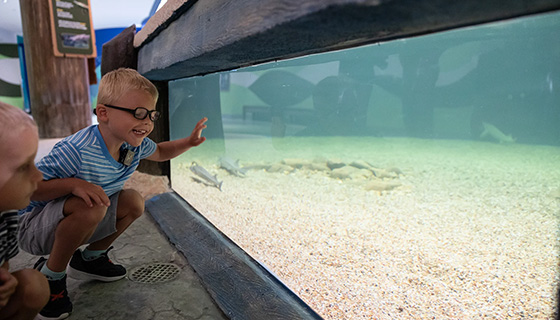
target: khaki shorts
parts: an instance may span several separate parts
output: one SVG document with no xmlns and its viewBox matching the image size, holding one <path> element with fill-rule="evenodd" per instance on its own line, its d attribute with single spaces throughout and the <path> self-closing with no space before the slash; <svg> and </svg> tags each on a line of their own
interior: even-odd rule
<svg viewBox="0 0 560 320">
<path fill-rule="evenodd" d="M 54 242 L 56 229 L 60 221 L 64 218 L 63 211 L 64 205 L 68 197 L 62 197 L 49 202 L 43 207 L 36 207 L 22 215 L 19 222 L 19 245 L 21 249 L 31 254 L 40 256 L 49 254 L 52 250 Z M 106 213 L 105 217 L 98 225 L 92 236 L 86 243 L 91 243 L 103 239 L 116 232 L 116 212 L 118 204 L 118 199 L 120 192 L 118 192 L 109 197 L 111 204 Z"/>
</svg>

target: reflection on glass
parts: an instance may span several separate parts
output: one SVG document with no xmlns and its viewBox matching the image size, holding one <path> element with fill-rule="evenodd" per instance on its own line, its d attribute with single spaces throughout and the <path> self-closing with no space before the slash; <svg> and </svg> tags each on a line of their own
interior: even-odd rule
<svg viewBox="0 0 560 320">
<path fill-rule="evenodd" d="M 560 14 L 549 14 L 266 64 L 223 73 L 170 82 L 171 139 L 183 137 L 201 116 L 208 116 L 207 142 L 172 162 L 172 187 L 215 225 L 274 274 L 326 319 L 458 319 L 553 318 L 558 280 L 558 232 L 560 193 Z M 194 163 L 217 177 L 217 183 L 208 183 L 189 170 Z"/>
</svg>

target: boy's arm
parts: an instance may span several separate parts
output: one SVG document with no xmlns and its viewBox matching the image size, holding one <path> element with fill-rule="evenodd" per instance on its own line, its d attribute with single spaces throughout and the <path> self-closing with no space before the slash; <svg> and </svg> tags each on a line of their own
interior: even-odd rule
<svg viewBox="0 0 560 320">
<path fill-rule="evenodd" d="M 110 206 L 110 202 L 109 199 L 101 187 L 93 184 L 81 179 L 75 178 L 63 178 L 59 179 L 44 180 L 38 183 L 37 189 L 30 198 L 35 201 L 48 201 L 71 194 L 83 199 L 89 207 L 93 207 L 93 205 L 99 205 Z"/>
<path fill-rule="evenodd" d="M 157 144 L 157 147 L 155 152 L 146 159 L 153 161 L 166 161 L 176 157 L 181 154 L 185 152 L 191 148 L 199 145 L 207 139 L 205 137 L 201 137 L 202 130 L 206 128 L 206 123 L 207 119 L 206 117 L 198 121 L 190 136 L 185 138 L 171 141 L 161 142 Z"/>
</svg>

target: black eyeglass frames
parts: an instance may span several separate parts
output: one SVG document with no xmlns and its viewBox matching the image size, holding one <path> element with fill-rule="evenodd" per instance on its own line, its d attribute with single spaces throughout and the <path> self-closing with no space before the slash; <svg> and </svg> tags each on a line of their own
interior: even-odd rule
<svg viewBox="0 0 560 320">
<path fill-rule="evenodd" d="M 147 117 L 149 116 L 150 120 L 154 122 L 159 119 L 160 115 L 160 112 L 155 110 L 151 110 L 151 111 L 147 109 L 142 107 L 138 107 L 134 109 L 129 109 L 121 107 L 106 104 L 102 104 L 105 106 L 114 109 L 125 111 L 131 113 L 136 119 L 143 120 Z"/>
</svg>

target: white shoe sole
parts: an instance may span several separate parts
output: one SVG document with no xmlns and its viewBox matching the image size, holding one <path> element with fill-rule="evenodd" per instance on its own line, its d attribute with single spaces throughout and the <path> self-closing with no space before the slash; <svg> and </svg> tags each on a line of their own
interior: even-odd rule
<svg viewBox="0 0 560 320">
<path fill-rule="evenodd" d="M 68 265 L 67 270 L 67 275 L 70 277 L 74 279 L 81 280 L 95 280 L 105 282 L 112 282 L 117 281 L 127 276 L 125 275 L 127 274 L 117 276 L 109 277 L 102 276 L 88 273 L 75 269 Z"/>
<path fill-rule="evenodd" d="M 71 314 L 72 313 L 64 313 L 59 316 L 60 317 L 54 318 L 50 317 L 48 318 L 43 316 L 39 314 L 33 319 L 36 320 L 59 320 L 68 318 Z"/>
</svg>

